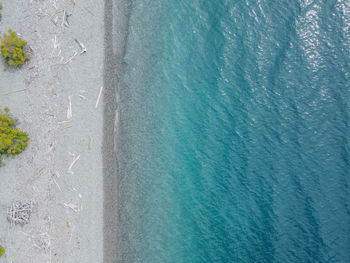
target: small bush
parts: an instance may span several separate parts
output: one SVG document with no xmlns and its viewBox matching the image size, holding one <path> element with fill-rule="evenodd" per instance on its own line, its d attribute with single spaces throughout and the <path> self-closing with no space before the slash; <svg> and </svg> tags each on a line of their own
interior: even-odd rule
<svg viewBox="0 0 350 263">
<path fill-rule="evenodd" d="M 4 253 L 5 255 L 5 250 L 1 245 L 0 248 L 0 259 Z"/>
<path fill-rule="evenodd" d="M 2 166 L 2 162 L 3 156 L 15 156 L 22 152 L 27 147 L 27 143 L 29 139 L 28 134 L 17 129 L 16 130 L 16 125 L 18 124 L 17 120 L 13 118 L 9 115 L 9 110 L 6 108 L 4 111 L 0 110 L 0 166 Z"/>
<path fill-rule="evenodd" d="M 0 11 L 3 7 L 2 3 L 1 2 L 0 5 Z M 0 22 L 2 18 L 2 13 L 0 13 Z"/>
<path fill-rule="evenodd" d="M 24 49 L 25 45 L 26 47 L 27 42 L 17 37 L 16 33 L 11 30 L 9 30 L 9 36 L 5 33 L 3 36 L 2 41 L 0 46 L 1 54 L 4 59 L 6 67 L 11 66 L 17 67 L 23 65 L 24 62 L 30 59 L 30 56 L 27 55 Z"/>
</svg>

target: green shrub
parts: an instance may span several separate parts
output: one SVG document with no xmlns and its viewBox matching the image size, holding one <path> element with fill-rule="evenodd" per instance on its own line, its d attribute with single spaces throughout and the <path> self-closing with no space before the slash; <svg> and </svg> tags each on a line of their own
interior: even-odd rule
<svg viewBox="0 0 350 263">
<path fill-rule="evenodd" d="M 25 45 L 26 47 L 27 42 L 17 37 L 16 33 L 11 30 L 9 30 L 9 36 L 5 33 L 3 36 L 2 41 L 0 46 L 1 54 L 4 59 L 6 67 L 11 66 L 17 67 L 20 66 L 26 61 L 30 59 L 30 56 L 27 55 L 24 49 Z"/>
<path fill-rule="evenodd" d="M 1 245 L 0 248 L 0 259 L 4 253 L 5 255 L 5 250 Z"/>
<path fill-rule="evenodd" d="M 3 6 L 0 2 L 0 11 L 3 7 Z M 0 22 L 2 18 L 2 14 L 0 12 Z"/>
<path fill-rule="evenodd" d="M 0 166 L 2 166 L 2 162 L 3 156 L 15 156 L 23 151 L 26 147 L 29 139 L 28 134 L 17 129 L 16 130 L 16 125 L 18 124 L 17 120 L 13 118 L 9 114 L 9 110 L 6 108 L 4 111 L 0 110 Z"/>
</svg>

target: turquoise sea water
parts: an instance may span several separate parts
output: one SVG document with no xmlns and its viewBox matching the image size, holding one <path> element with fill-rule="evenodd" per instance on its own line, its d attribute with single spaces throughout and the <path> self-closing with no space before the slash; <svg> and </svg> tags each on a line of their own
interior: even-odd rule
<svg viewBox="0 0 350 263">
<path fill-rule="evenodd" d="M 290 1 L 242 0 L 133 0 L 131 6 L 123 74 L 119 86 L 119 98 L 117 143 L 119 168 L 118 175 L 118 262 L 162 263 L 167 262 L 276 262 L 280 263 L 315 262 L 350 262 L 350 127 L 350 2 L 345 0 L 332 1 L 300 0 Z"/>
</svg>

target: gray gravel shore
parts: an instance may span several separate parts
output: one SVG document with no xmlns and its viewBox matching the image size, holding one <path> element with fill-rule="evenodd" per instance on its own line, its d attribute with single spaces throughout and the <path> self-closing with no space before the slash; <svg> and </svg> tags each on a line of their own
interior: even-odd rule
<svg viewBox="0 0 350 263">
<path fill-rule="evenodd" d="M 111 87 L 116 82 L 104 78 L 104 71 L 111 66 L 103 60 L 107 52 L 104 48 L 106 39 L 104 10 L 106 4 L 102 1 L 82 0 L 53 0 L 49 1 L 29 0 L 4 0 L 0 30 L 2 34 L 10 28 L 20 34 L 27 42 L 32 59 L 18 70 L 0 70 L 0 108 L 9 107 L 13 115 L 19 119 L 20 123 L 19 127 L 30 135 L 29 147 L 16 158 L 5 159 L 6 166 L 0 168 L 0 245 L 6 249 L 6 254 L 0 262 L 114 262 L 115 251 L 104 261 L 104 252 L 112 251 L 116 236 L 114 231 L 115 199 L 106 203 L 103 199 L 113 198 L 114 182 L 110 183 L 116 170 L 110 163 L 114 159 L 113 146 L 115 104 L 114 91 Z M 29 223 L 23 226 L 10 224 L 7 219 L 7 208 L 16 200 L 33 202 L 33 209 Z M 79 43 L 87 48 L 83 53 Z M 109 241 L 108 245 L 104 246 L 104 241 Z"/>
</svg>

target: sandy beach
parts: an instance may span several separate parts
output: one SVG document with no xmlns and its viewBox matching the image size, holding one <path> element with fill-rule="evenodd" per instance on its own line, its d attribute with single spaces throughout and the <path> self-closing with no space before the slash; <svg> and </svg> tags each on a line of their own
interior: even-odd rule
<svg viewBox="0 0 350 263">
<path fill-rule="evenodd" d="M 113 200 L 105 204 L 104 188 L 112 189 L 114 185 L 104 181 L 104 174 L 112 172 L 107 162 L 113 158 L 113 143 L 115 106 L 108 106 L 108 102 L 115 103 L 114 94 L 108 87 L 113 81 L 104 79 L 105 34 L 104 1 L 74 0 L 30 1 L 15 0 L 3 1 L 2 20 L 0 24 L 1 35 L 11 28 L 27 41 L 31 60 L 19 69 L 0 70 L 0 108 L 9 107 L 13 116 L 19 119 L 21 129 L 29 134 L 30 141 L 27 149 L 17 157 L 4 159 L 6 166 L 0 168 L 0 244 L 7 252 L 0 262 L 111 262 L 113 256 L 104 261 L 104 240 L 112 242 L 115 232 L 109 230 L 115 223 L 112 219 L 104 225 L 104 208 L 111 207 L 110 218 L 113 214 Z M 7 218 L 7 210 L 14 201 L 32 202 L 33 206 L 30 222 L 23 226 L 10 224 Z M 109 154 L 109 158 L 103 160 L 103 150 Z M 104 130 L 110 135 L 104 138 Z M 108 231 L 107 238 L 103 233 Z"/>
</svg>

